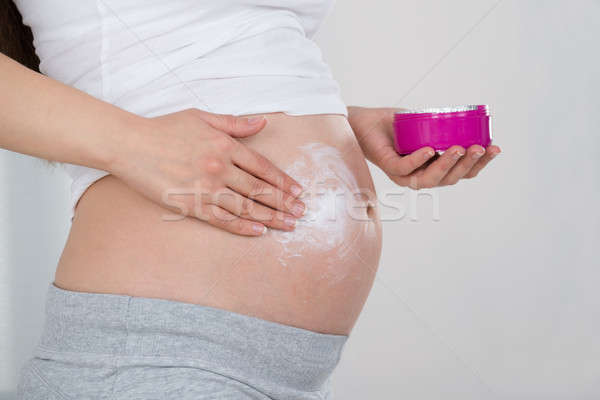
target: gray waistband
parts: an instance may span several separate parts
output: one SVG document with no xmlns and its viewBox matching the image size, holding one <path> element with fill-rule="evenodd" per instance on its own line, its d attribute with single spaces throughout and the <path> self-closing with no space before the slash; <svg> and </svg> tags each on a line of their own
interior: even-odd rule
<svg viewBox="0 0 600 400">
<path fill-rule="evenodd" d="M 93 362 L 126 363 L 130 365 L 136 362 L 169 365 L 174 363 L 202 368 L 259 386 L 263 383 L 276 382 L 297 391 L 317 391 L 323 386 L 339 361 L 347 336 L 323 334 L 209 307 L 165 300 L 106 294 L 97 294 L 66 291 L 51 284 L 47 295 L 45 328 L 38 352 L 52 353 L 55 357 L 76 357 Z"/>
</svg>

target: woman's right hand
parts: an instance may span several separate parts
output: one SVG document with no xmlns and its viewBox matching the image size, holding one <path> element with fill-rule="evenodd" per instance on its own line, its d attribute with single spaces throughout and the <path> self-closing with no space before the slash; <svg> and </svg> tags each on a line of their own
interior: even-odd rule
<svg viewBox="0 0 600 400">
<path fill-rule="evenodd" d="M 235 234 L 250 236 L 261 236 L 267 227 L 289 231 L 294 229 L 297 219 L 304 214 L 306 207 L 298 198 L 302 191 L 301 186 L 267 159 L 235 139 L 255 135 L 264 128 L 267 120 L 263 117 L 248 118 L 208 113 L 200 110 L 192 109 L 149 119 L 143 119 L 142 126 L 134 133 L 120 137 L 119 147 L 111 159 L 110 172 L 134 189 L 156 203 L 178 214 L 165 216 L 168 220 L 180 219 L 186 216 L 197 218 L 219 228 Z"/>
</svg>

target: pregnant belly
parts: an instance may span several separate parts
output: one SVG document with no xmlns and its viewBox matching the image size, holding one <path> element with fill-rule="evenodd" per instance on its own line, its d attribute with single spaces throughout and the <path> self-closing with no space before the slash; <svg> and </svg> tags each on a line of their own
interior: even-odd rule
<svg viewBox="0 0 600 400">
<path fill-rule="evenodd" d="M 271 230 L 259 238 L 236 236 L 191 218 L 172 220 L 166 210 L 134 192 L 113 176 L 105 177 L 90 187 L 79 202 L 69 237 L 56 272 L 55 285 L 68 290 L 161 298 L 210 306 L 323 333 L 348 334 L 360 313 L 372 285 L 381 250 L 381 227 L 373 201 L 374 190 L 368 169 L 347 120 L 340 115 L 294 116 L 267 113 L 268 125 L 258 134 L 245 140 L 246 144 L 258 151 L 304 185 L 305 191 L 303 198 L 309 209 L 293 233 Z"/>
</svg>

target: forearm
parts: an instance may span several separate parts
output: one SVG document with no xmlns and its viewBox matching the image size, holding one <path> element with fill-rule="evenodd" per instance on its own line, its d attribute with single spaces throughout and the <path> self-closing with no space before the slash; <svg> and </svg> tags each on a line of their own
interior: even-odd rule
<svg viewBox="0 0 600 400">
<path fill-rule="evenodd" d="M 0 148 L 54 161 L 65 162 L 107 170 L 111 164 L 127 135 L 140 125 L 142 118 L 121 109 L 24 67 L 0 53 Z"/>
</svg>

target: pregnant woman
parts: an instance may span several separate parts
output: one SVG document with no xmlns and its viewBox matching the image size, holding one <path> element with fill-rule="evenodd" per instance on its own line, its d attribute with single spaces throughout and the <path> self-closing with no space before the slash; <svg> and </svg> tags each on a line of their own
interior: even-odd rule
<svg viewBox="0 0 600 400">
<path fill-rule="evenodd" d="M 47 296 L 45 329 L 32 359 L 22 368 L 18 391 L 19 399 L 330 399 L 330 377 L 373 283 L 381 249 L 381 231 L 373 185 L 365 160 L 369 159 L 398 184 L 418 188 L 450 184 L 475 175 L 501 150 L 495 146 L 452 147 L 437 159 L 429 147 L 402 158 L 393 151 L 391 129 L 394 110 L 345 107 L 338 88 L 311 37 L 334 4 L 331 0 L 175 0 L 169 1 L 115 0 L 2 0 L 2 51 L 8 56 L 0 55 L 0 144 L 2 148 L 62 163 L 72 178 L 72 227 Z"/>
</svg>

